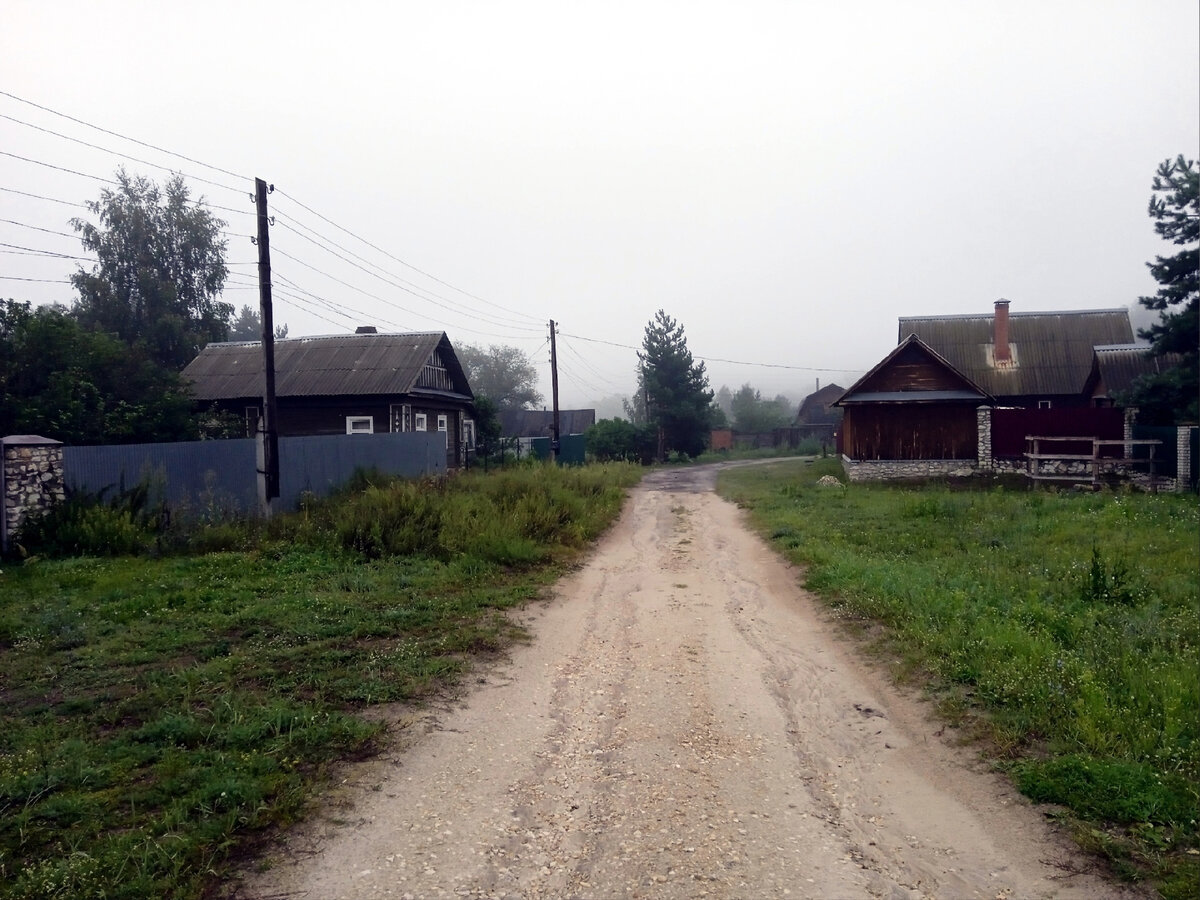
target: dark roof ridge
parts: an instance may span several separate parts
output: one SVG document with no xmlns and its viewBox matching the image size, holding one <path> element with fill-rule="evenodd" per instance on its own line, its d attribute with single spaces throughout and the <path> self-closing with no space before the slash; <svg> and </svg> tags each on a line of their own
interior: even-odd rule
<svg viewBox="0 0 1200 900">
<path fill-rule="evenodd" d="M 309 335 L 281 338 L 275 338 L 274 343 L 291 343 L 315 340 L 350 339 L 380 338 L 387 337 L 416 337 L 439 336 L 446 333 L 442 331 L 395 332 L 353 333 L 343 333 L 323 335 Z M 231 346 L 260 344 L 261 340 L 244 340 L 238 341 L 209 342 L 213 346 Z"/>
<path fill-rule="evenodd" d="M 1128 312 L 1128 307 L 1112 307 L 1075 310 L 1019 311 L 1009 311 L 1009 318 L 1020 317 L 1113 313 Z M 994 311 L 977 313 L 902 316 L 898 317 L 899 321 L 921 320 L 926 321 L 936 320 L 967 319 L 989 319 L 994 317 Z"/>
</svg>

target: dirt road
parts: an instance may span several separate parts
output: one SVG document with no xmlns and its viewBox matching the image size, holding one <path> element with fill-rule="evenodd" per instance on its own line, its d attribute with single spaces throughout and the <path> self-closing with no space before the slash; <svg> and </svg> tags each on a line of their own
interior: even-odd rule
<svg viewBox="0 0 1200 900">
<path fill-rule="evenodd" d="M 1095 876 L 1043 819 L 963 750 L 950 745 L 922 704 L 891 689 L 826 622 L 791 570 L 740 525 L 739 511 L 712 493 L 712 468 L 656 472 L 645 480 L 586 568 L 560 585 L 555 600 L 528 613 L 533 641 L 501 666 L 483 673 L 455 708 L 421 714 L 407 730 L 409 745 L 357 771 L 325 814 L 290 838 L 283 860 L 244 881 L 237 895 L 244 898 L 629 897 L 1009 898 L 1122 896 Z"/>
</svg>

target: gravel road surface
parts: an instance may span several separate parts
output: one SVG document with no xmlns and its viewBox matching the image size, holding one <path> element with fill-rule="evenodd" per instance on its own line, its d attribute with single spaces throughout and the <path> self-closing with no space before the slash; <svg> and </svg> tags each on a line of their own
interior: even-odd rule
<svg viewBox="0 0 1200 900">
<path fill-rule="evenodd" d="M 533 639 L 501 664 L 476 673 L 468 691 L 444 709 L 394 713 L 406 724 L 397 746 L 381 758 L 354 768 L 313 819 L 289 835 L 275 856 L 233 888 L 237 898 L 560 898 L 1007 898 L 1131 896 L 1097 877 L 1063 837 L 936 723 L 923 703 L 893 688 L 878 670 L 863 662 L 799 584 L 799 575 L 742 526 L 739 510 L 713 494 L 714 467 L 657 471 L 645 479 L 585 567 L 558 585 L 554 598 L 523 613 Z"/>
</svg>

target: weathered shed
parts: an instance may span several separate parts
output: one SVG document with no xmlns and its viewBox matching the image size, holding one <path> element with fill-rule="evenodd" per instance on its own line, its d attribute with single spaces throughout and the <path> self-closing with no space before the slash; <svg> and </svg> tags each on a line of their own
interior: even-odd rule
<svg viewBox="0 0 1200 900">
<path fill-rule="evenodd" d="M 977 455 L 977 407 L 994 404 L 996 400 L 915 335 L 911 335 L 833 403 L 843 410 L 840 450 L 853 460 L 974 460 Z"/>
<path fill-rule="evenodd" d="M 1093 364 L 1087 384 L 1087 392 L 1094 406 L 1117 405 L 1132 389 L 1136 380 L 1142 376 L 1158 374 L 1179 365 L 1183 358 L 1177 354 L 1151 355 L 1149 344 L 1119 344 L 1095 347 Z"/>
</svg>

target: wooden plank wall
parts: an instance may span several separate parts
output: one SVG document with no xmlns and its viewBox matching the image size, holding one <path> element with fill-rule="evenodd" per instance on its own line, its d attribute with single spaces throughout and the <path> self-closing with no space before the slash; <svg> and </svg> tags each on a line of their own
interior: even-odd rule
<svg viewBox="0 0 1200 900">
<path fill-rule="evenodd" d="M 975 405 L 873 404 L 846 408 L 842 429 L 842 451 L 853 460 L 977 459 L 977 418 Z"/>
</svg>

